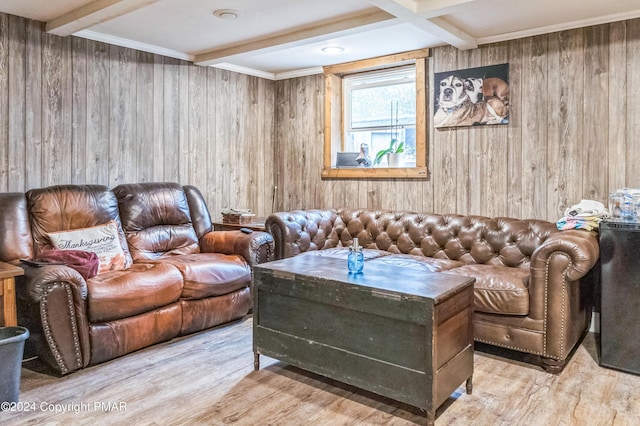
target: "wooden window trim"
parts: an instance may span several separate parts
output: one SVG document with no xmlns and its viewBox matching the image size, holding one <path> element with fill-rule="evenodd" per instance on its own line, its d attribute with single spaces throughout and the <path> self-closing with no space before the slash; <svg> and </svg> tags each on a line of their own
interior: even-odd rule
<svg viewBox="0 0 640 426">
<path fill-rule="evenodd" d="M 324 148 L 322 178 L 375 179 L 400 178 L 417 179 L 427 179 L 428 175 L 426 163 L 427 159 L 426 151 L 427 143 L 427 104 L 426 100 L 427 86 L 427 58 L 429 54 L 429 48 L 392 55 L 324 67 L 323 72 L 325 79 L 325 111 Z M 343 144 L 342 78 L 346 75 L 403 65 L 415 62 L 416 75 L 416 167 L 406 168 L 382 168 L 378 167 L 364 168 L 332 168 L 332 153 L 338 152 Z"/>
</svg>

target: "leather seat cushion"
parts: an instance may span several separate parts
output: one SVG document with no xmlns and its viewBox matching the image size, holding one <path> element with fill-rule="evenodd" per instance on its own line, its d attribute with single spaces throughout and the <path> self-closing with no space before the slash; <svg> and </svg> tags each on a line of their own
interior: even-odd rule
<svg viewBox="0 0 640 426">
<path fill-rule="evenodd" d="M 348 255 L 349 251 L 349 247 L 335 247 L 337 248 L 332 248 L 305 252 L 299 255 L 310 256 L 315 256 L 328 257 L 347 260 Z M 375 249 L 363 249 L 364 260 L 371 259 L 391 255 L 387 251 Z"/>
<path fill-rule="evenodd" d="M 95 323 L 108 321 L 130 317 L 168 305 L 179 300 L 183 286 L 183 279 L 178 269 L 169 264 L 162 264 L 140 263 L 132 265 L 129 269 L 104 273 L 87 280 L 88 295 L 87 302 L 90 322 Z"/>
<path fill-rule="evenodd" d="M 243 257 L 236 255 L 229 255 L 217 253 L 196 253 L 192 254 L 165 257 L 161 259 L 147 262 L 153 262 L 170 264 L 177 268 L 183 276 L 184 284 L 181 297 L 185 299 L 197 299 L 228 294 L 249 286 L 251 282 L 251 272 L 250 267 Z"/>
<path fill-rule="evenodd" d="M 439 259 L 428 257 L 405 254 L 391 254 L 391 255 L 375 259 L 370 262 L 393 265 L 399 267 L 416 269 L 428 272 L 440 272 L 463 266 L 465 263 L 449 259 Z"/>
<path fill-rule="evenodd" d="M 480 312 L 509 315 L 527 315 L 529 311 L 529 293 L 528 289 L 530 276 L 529 269 L 479 264 L 472 264 L 459 267 L 445 272 L 476 278 L 474 290 L 474 309 Z"/>
</svg>

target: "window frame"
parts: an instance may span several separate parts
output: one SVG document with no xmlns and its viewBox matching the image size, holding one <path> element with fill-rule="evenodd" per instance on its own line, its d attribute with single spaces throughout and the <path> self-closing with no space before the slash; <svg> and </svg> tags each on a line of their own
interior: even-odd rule
<svg viewBox="0 0 640 426">
<path fill-rule="evenodd" d="M 424 179 L 428 178 L 426 149 L 427 145 L 427 104 L 426 98 L 427 86 L 427 58 L 429 54 L 429 48 L 331 66 L 322 68 L 325 80 L 325 128 L 322 178 L 377 179 L 395 178 Z M 377 70 L 391 69 L 410 64 L 415 64 L 416 100 L 416 167 L 387 168 L 383 167 L 359 168 L 339 168 L 331 167 L 335 162 L 336 153 L 343 150 L 344 144 L 343 138 L 345 126 L 344 120 L 343 77 L 350 75 Z"/>
</svg>

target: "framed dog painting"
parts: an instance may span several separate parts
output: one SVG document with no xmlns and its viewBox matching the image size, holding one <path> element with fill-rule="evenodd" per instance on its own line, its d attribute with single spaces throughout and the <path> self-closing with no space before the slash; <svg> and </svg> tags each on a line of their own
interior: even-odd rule
<svg viewBox="0 0 640 426">
<path fill-rule="evenodd" d="M 509 95 L 508 64 L 495 65 L 445 72 L 435 73 L 434 86 L 434 128 L 465 126 L 506 124 L 509 122 Z"/>
</svg>

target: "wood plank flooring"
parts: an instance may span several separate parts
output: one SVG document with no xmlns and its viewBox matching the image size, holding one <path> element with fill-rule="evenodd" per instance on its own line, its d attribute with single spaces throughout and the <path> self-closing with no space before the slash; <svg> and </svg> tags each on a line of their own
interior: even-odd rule
<svg viewBox="0 0 640 426">
<path fill-rule="evenodd" d="M 260 371 L 253 372 L 252 335 L 252 318 L 248 317 L 238 322 L 161 344 L 64 377 L 55 377 L 45 373 L 36 361 L 23 364 L 20 402 L 28 412 L 0 412 L 0 425 L 183 425 L 401 425 L 424 424 L 425 418 L 418 409 L 291 367 L 263 356 Z M 640 425 L 640 377 L 598 367 L 595 334 L 588 334 L 561 375 L 552 375 L 514 356 L 504 358 L 485 346 L 476 351 L 473 395 L 466 395 L 462 384 L 437 412 L 436 425 Z"/>
</svg>

